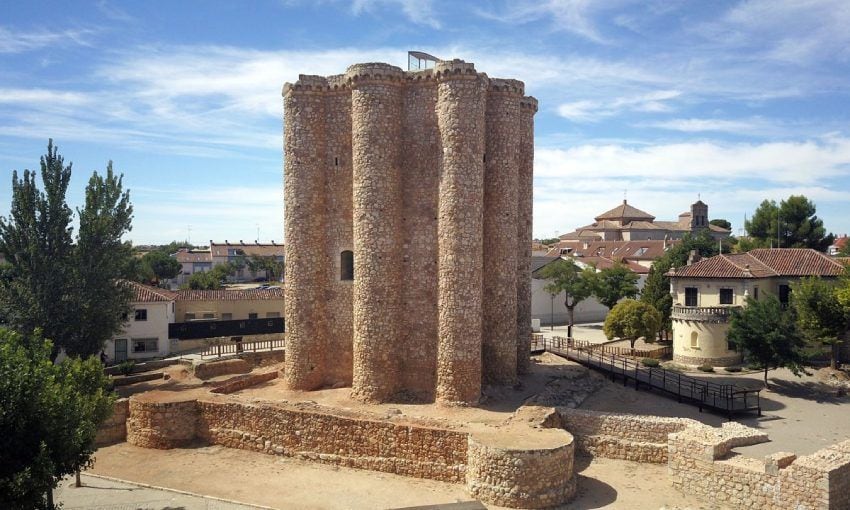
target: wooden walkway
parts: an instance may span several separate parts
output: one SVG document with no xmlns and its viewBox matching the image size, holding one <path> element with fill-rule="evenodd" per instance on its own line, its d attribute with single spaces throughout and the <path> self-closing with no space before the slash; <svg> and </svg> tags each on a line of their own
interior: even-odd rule
<svg viewBox="0 0 850 510">
<path fill-rule="evenodd" d="M 761 416 L 761 412 L 759 390 L 742 389 L 731 384 L 720 384 L 685 375 L 679 372 L 657 367 L 648 367 L 643 365 L 638 358 L 608 352 L 589 343 L 572 339 L 556 337 L 547 339 L 537 335 L 532 341 L 532 353 L 548 352 L 577 362 L 606 374 L 613 380 L 622 379 L 625 386 L 633 382 L 636 390 L 642 387 L 654 390 L 683 402 L 698 406 L 700 411 L 706 409 L 723 414 L 731 419 L 734 414 L 756 412 Z"/>
</svg>

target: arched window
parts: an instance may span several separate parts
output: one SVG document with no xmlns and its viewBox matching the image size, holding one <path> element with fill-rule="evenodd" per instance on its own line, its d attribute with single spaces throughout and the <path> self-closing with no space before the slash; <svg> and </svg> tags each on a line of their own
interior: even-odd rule
<svg viewBox="0 0 850 510">
<path fill-rule="evenodd" d="M 692 332 L 691 333 L 690 340 L 690 344 L 691 348 L 699 348 L 698 336 L 698 332 L 694 331 Z"/>
<path fill-rule="evenodd" d="M 354 280 L 353 252 L 349 250 L 341 251 L 340 258 L 340 280 Z"/>
</svg>

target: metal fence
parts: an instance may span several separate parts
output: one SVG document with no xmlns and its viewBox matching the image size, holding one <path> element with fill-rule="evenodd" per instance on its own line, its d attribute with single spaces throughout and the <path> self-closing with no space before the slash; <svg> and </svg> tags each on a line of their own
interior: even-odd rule
<svg viewBox="0 0 850 510">
<path fill-rule="evenodd" d="M 233 355 L 245 352 L 272 351 L 284 349 L 285 344 L 285 340 L 281 339 L 275 340 L 267 340 L 247 342 L 236 342 L 212 345 L 201 353 L 201 358 L 220 357 L 227 355 Z"/>
</svg>

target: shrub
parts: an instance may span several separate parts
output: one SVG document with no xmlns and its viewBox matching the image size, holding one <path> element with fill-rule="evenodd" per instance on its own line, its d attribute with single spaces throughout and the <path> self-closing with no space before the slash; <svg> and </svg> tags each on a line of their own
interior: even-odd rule
<svg viewBox="0 0 850 510">
<path fill-rule="evenodd" d="M 710 365 L 706 364 L 699 366 L 698 369 L 699 370 L 703 372 L 714 372 L 714 367 Z"/>
<path fill-rule="evenodd" d="M 660 366 L 660 364 L 659 360 L 651 358 L 643 358 L 641 361 L 642 365 L 648 367 L 652 368 Z"/>
<path fill-rule="evenodd" d="M 128 376 L 132 374 L 135 366 L 135 360 L 125 360 L 118 365 L 118 369 L 123 376 Z"/>
<path fill-rule="evenodd" d="M 727 372 L 733 373 L 737 373 L 742 371 L 742 368 L 739 366 L 732 366 L 730 367 L 726 367 L 723 369 Z"/>
</svg>

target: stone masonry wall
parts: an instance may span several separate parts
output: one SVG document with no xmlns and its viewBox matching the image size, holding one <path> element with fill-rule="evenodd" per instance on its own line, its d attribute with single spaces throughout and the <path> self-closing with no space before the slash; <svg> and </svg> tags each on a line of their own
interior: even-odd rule
<svg viewBox="0 0 850 510">
<path fill-rule="evenodd" d="M 129 412 L 129 399 L 125 398 L 120 398 L 114 403 L 113 413 L 98 429 L 95 441 L 95 445 L 99 447 L 124 442 L 127 436 L 127 429 L 126 424 Z"/>
<path fill-rule="evenodd" d="M 582 455 L 627 460 L 638 462 L 663 464 L 668 462 L 668 434 L 681 431 L 688 427 L 702 427 L 703 425 L 693 419 L 659 417 L 600 412 L 559 407 L 558 412 L 561 418 L 562 426 L 572 433 L 576 439 L 577 452 Z"/>
<path fill-rule="evenodd" d="M 230 374 L 248 373 L 253 369 L 252 364 L 246 360 L 240 359 L 228 359 L 226 360 L 201 362 L 193 366 L 193 370 L 195 377 L 205 380 L 213 377 Z"/>
<path fill-rule="evenodd" d="M 135 396 L 130 398 L 129 405 L 129 417 L 127 421 L 127 442 L 133 445 L 146 448 L 161 449 L 168 449 L 189 446 L 196 438 L 197 404 L 196 400 L 182 400 L 170 402 L 153 402 Z"/>
<path fill-rule="evenodd" d="M 850 507 L 850 441 L 845 441 L 800 458 L 790 453 L 777 453 L 760 460 L 733 454 L 730 449 L 753 440 L 741 434 L 742 427 L 732 425 L 719 430 L 707 428 L 690 428 L 670 435 L 668 472 L 676 489 L 731 507 L 773 510 L 792 510 L 837 509 Z"/>
<path fill-rule="evenodd" d="M 324 77 L 302 75 L 296 83 L 284 85 L 285 225 L 287 268 L 287 351 L 285 381 L 289 388 L 307 390 L 351 384 L 353 397 L 372 402 L 408 400 L 477 404 L 482 381 L 509 384 L 528 367 L 530 332 L 530 262 L 534 98 L 525 97 L 521 81 L 490 79 L 467 62 L 445 61 L 428 70 L 408 72 L 386 64 L 356 64 L 343 75 Z M 340 281 L 340 254 L 350 249 L 354 254 L 354 281 Z M 487 289 L 483 280 L 485 260 L 489 260 Z M 482 318 L 487 315 L 489 327 L 482 337 Z M 495 253 L 484 257 L 484 243 Z"/>
<path fill-rule="evenodd" d="M 276 370 L 268 372 L 253 374 L 235 378 L 224 382 L 215 386 L 211 391 L 213 393 L 230 394 L 277 378 L 280 373 Z"/>
</svg>

